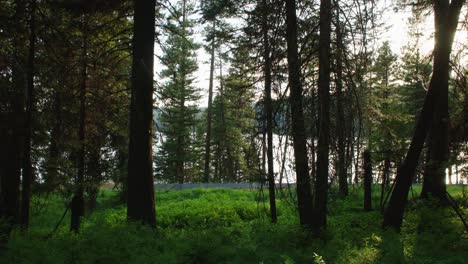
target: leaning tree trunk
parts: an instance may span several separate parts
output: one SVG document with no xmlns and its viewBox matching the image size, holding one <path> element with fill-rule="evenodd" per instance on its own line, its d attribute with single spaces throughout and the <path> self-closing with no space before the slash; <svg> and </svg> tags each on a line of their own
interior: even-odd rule
<svg viewBox="0 0 468 264">
<path fill-rule="evenodd" d="M 300 76 L 300 66 L 298 53 L 297 34 L 297 26 L 296 7 L 295 0 L 286 0 L 286 22 L 287 54 L 290 94 L 289 98 L 291 110 L 291 118 L 293 145 L 295 158 L 296 180 L 296 186 L 300 224 L 306 228 L 311 228 L 313 219 L 312 204 L 312 199 L 309 173 L 306 144 L 307 145 L 305 132 L 304 119 L 302 103 L 302 86 Z"/>
<path fill-rule="evenodd" d="M 420 154 L 429 129 L 434 118 L 433 114 L 437 98 L 446 90 L 444 87 L 448 86 L 449 70 L 449 64 L 451 49 L 458 22 L 458 19 L 464 0 L 453 0 L 451 4 L 446 0 L 434 1 L 435 31 L 435 44 L 433 54 L 434 60 L 433 72 L 422 110 L 417 123 L 410 146 L 406 155 L 405 159 L 398 169 L 395 181 L 395 186 L 389 201 L 389 205 L 384 214 L 383 227 L 391 227 L 399 230 L 401 227 L 405 205 L 407 201 L 409 190 L 413 179 Z"/>
<path fill-rule="evenodd" d="M 439 91 L 434 103 L 434 111 L 432 123 L 430 130 L 431 135 L 429 139 L 430 140 L 427 163 L 425 165 L 425 169 L 421 197 L 426 199 L 430 197 L 436 198 L 444 204 L 448 204 L 446 193 L 446 170 L 449 160 L 449 145 L 448 132 L 449 128 L 448 124 L 449 120 L 448 109 L 448 62 L 447 65 L 447 77 L 439 87 L 438 86 Z"/>
<path fill-rule="evenodd" d="M 133 55 L 132 65 L 130 119 L 129 148 L 127 186 L 127 219 L 133 221 L 140 221 L 151 226 L 156 226 L 156 221 L 154 199 L 152 148 L 153 126 L 153 74 L 154 54 L 155 20 L 155 0 L 134 0 Z"/>
<path fill-rule="evenodd" d="M 318 149 L 317 158 L 317 173 L 315 187 L 315 208 L 316 214 L 314 220 L 314 232 L 317 237 L 326 227 L 328 184 L 329 162 L 330 124 L 330 96 L 329 92 L 330 88 L 330 45 L 331 23 L 331 0 L 322 0 L 320 7 L 320 26 L 319 49 L 319 77 L 318 81 L 319 109 Z"/>
<path fill-rule="evenodd" d="M 263 56 L 264 58 L 264 68 L 263 66 L 265 81 L 265 106 L 267 126 L 266 128 L 267 132 L 267 147 L 268 169 L 268 174 L 269 194 L 270 210 L 271 222 L 276 223 L 277 219 L 276 206 L 275 189 L 274 170 L 273 163 L 274 165 L 273 154 L 273 116 L 271 92 L 271 88 L 272 80 L 271 72 L 272 64 L 271 66 L 270 46 L 268 32 L 268 0 L 263 0 L 262 4 L 263 10 L 262 24 L 264 52 Z"/>
</svg>

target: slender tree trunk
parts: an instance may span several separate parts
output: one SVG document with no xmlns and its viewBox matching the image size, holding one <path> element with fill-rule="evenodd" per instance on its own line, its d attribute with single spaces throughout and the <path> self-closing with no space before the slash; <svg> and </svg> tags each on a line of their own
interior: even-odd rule
<svg viewBox="0 0 468 264">
<path fill-rule="evenodd" d="M 25 133 L 24 143 L 23 168 L 22 194 L 21 207 L 21 217 L 20 222 L 22 229 L 28 229 L 29 223 L 29 217 L 31 194 L 31 186 L 33 178 L 31 148 L 32 126 L 32 114 L 34 106 L 34 75 L 35 37 L 35 15 L 36 1 L 32 0 L 30 2 L 30 16 L 29 27 L 30 33 L 28 57 L 27 74 L 26 108 Z"/>
<path fill-rule="evenodd" d="M 380 208 L 382 215 L 384 212 L 384 205 L 385 191 L 387 187 L 389 179 L 390 165 L 390 161 L 389 159 L 385 159 L 384 162 L 384 166 L 382 176 L 381 187 L 380 204 Z"/>
<path fill-rule="evenodd" d="M 315 89 L 311 89 L 311 103 L 310 107 L 311 111 L 311 117 L 310 136 L 311 140 L 310 149 L 311 156 L 310 160 L 310 166 L 311 173 L 310 175 L 313 183 L 316 173 L 316 151 L 317 149 L 315 143 L 315 129 L 317 129 L 316 112 L 316 107 L 315 102 L 316 96 Z"/>
<path fill-rule="evenodd" d="M 320 26 L 319 49 L 319 77 L 318 81 L 319 93 L 319 131 L 317 161 L 317 174 L 315 184 L 315 208 L 316 214 L 314 220 L 314 232 L 316 236 L 320 236 L 323 230 L 326 229 L 327 213 L 328 180 L 329 166 L 330 121 L 330 97 L 329 93 L 330 85 L 330 45 L 331 23 L 331 4 L 330 0 L 321 0 L 320 11 Z"/>
<path fill-rule="evenodd" d="M 272 223 L 276 223 L 277 219 L 276 207 L 275 188 L 274 170 L 273 163 L 274 165 L 273 148 L 273 111 L 271 93 L 271 89 L 272 79 L 271 70 L 270 43 L 268 33 L 269 33 L 268 24 L 268 20 L 269 6 L 267 0 L 263 0 L 262 3 L 263 12 L 262 17 L 263 44 L 264 48 L 263 53 L 264 64 L 263 67 L 264 72 L 265 100 L 265 106 L 267 126 L 266 128 L 267 132 L 267 147 L 268 169 L 268 177 L 269 193 L 270 211 L 270 215 Z"/>
<path fill-rule="evenodd" d="M 215 66 L 215 40 L 216 22 L 217 21 L 213 20 L 212 25 L 212 34 L 213 34 L 211 42 L 211 52 L 210 69 L 209 86 L 208 97 L 207 120 L 207 127 L 205 143 L 205 154 L 204 175 L 204 181 L 205 183 L 209 182 L 210 170 L 210 161 L 211 147 L 212 113 L 213 87 L 214 76 Z"/>
<path fill-rule="evenodd" d="M 342 78 L 343 80 L 342 67 L 342 49 L 341 51 L 342 43 L 342 38 L 341 33 L 339 16 L 340 10 L 338 5 L 338 1 L 335 1 L 336 9 L 336 23 L 335 27 L 337 44 L 336 45 L 336 82 L 337 104 L 337 121 L 336 128 L 337 126 L 338 148 L 338 169 L 339 187 L 339 191 L 340 195 L 344 197 L 348 195 L 347 171 L 346 162 L 346 151 L 345 136 L 346 130 L 344 108 L 344 100 Z"/>
<path fill-rule="evenodd" d="M 134 24 L 132 72 L 132 92 L 130 112 L 129 155 L 127 185 L 128 190 L 127 205 L 127 220 L 140 221 L 151 226 L 156 226 L 156 221 L 154 199 L 153 172 L 152 150 L 153 124 L 153 74 L 154 54 L 155 20 L 155 0 L 134 0 Z"/>
<path fill-rule="evenodd" d="M 399 230 L 401 227 L 405 205 L 407 201 L 408 194 L 422 148 L 433 119 L 433 115 L 435 100 L 445 89 L 441 87 L 448 85 L 449 62 L 451 49 L 456 29 L 461 8 L 465 0 L 455 0 L 449 5 L 448 0 L 434 1 L 435 29 L 435 45 L 433 54 L 434 58 L 433 68 L 433 72 L 422 110 L 416 126 L 412 140 L 405 159 L 398 169 L 395 181 L 395 186 L 389 201 L 389 205 L 385 212 L 384 216 L 383 227 L 391 227 Z"/>
<path fill-rule="evenodd" d="M 364 211 L 368 211 L 372 210 L 372 189 L 371 191 L 372 183 L 372 168 L 371 153 L 369 150 L 365 150 L 363 154 L 364 180 Z"/>
<path fill-rule="evenodd" d="M 311 190 L 308 163 L 306 144 L 306 140 L 302 102 L 302 87 L 300 75 L 300 64 L 298 52 L 297 35 L 297 28 L 296 5 L 295 0 L 286 0 L 286 24 L 287 52 L 290 94 L 289 99 L 290 100 L 293 143 L 295 158 L 296 182 L 296 186 L 300 224 L 306 228 L 311 228 L 313 219 Z"/>
<path fill-rule="evenodd" d="M 185 167 L 184 160 L 181 158 L 185 156 L 185 152 L 184 147 L 186 143 L 185 140 L 185 135 L 182 133 L 178 133 L 177 139 L 176 156 L 176 162 L 175 170 L 176 180 L 179 184 L 183 184 L 185 180 L 185 174 L 184 167 Z M 180 113 L 177 114 L 181 116 L 176 117 L 179 120 L 181 127 L 184 125 L 185 113 L 185 96 L 182 96 L 179 107 L 180 107 Z M 184 87 L 185 83 L 184 81 L 181 86 Z M 182 75 L 184 74 L 183 72 Z"/>
<path fill-rule="evenodd" d="M 453 172 L 451 163 L 448 167 L 448 179 L 449 185 L 452 185 L 452 176 Z"/>
<path fill-rule="evenodd" d="M 81 219 L 84 215 L 85 208 L 84 195 L 84 184 L 85 162 L 86 147 L 85 138 L 86 107 L 87 72 L 88 64 L 87 63 L 87 23 L 87 19 L 85 15 L 83 15 L 83 26 L 82 30 L 83 38 L 82 62 L 81 75 L 80 93 L 79 128 L 78 137 L 79 141 L 79 145 L 77 165 L 77 175 L 75 185 L 75 191 L 71 203 L 71 219 L 70 230 L 74 232 L 79 232 Z"/>
<path fill-rule="evenodd" d="M 177 157 L 176 166 L 176 179 L 179 184 L 183 184 L 185 181 L 185 175 L 186 147 L 185 147 L 188 143 L 184 133 L 179 132 L 177 138 L 176 159 Z M 185 98 L 186 74 L 187 76 L 186 68 L 183 62 L 179 69 L 179 73 L 181 77 L 182 96 L 181 96 L 179 105 L 180 111 L 177 120 L 179 120 L 179 126 L 182 127 L 184 126 L 185 118 Z M 186 33 L 186 0 L 182 0 L 182 31 Z M 175 84 L 177 81 L 174 77 Z M 186 48 L 183 48 L 184 53 Z"/>
</svg>

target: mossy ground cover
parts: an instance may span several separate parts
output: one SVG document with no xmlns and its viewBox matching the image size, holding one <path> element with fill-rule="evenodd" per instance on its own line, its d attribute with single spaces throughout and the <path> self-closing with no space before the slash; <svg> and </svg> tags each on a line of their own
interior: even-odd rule
<svg viewBox="0 0 468 264">
<path fill-rule="evenodd" d="M 64 212 L 64 201 L 58 196 L 34 197 L 30 231 L 26 233 L 15 230 L 1 256 L 0 263 L 244 263 L 446 263 L 465 263 L 468 259 L 468 237 L 461 222 L 452 209 L 437 209 L 416 199 L 410 201 L 401 234 L 380 230 L 382 217 L 378 209 L 367 213 L 362 210 L 362 189 L 355 188 L 346 199 L 339 198 L 332 189 L 330 194 L 328 228 L 323 240 L 313 239 L 299 228 L 296 210 L 289 194 L 278 202 L 278 224 L 269 224 L 268 213 L 267 194 L 256 190 L 198 189 L 183 191 L 156 192 L 156 201 L 158 229 L 153 229 L 137 224 L 127 224 L 125 205 L 117 203 L 118 193 L 103 190 L 99 197 L 97 210 L 83 219 L 82 230 L 78 235 L 68 232 L 69 215 L 55 232 L 51 233 Z M 450 187 L 449 191 L 464 207 L 464 212 L 468 213 L 461 187 Z M 373 197 L 374 207 L 378 206 L 379 190 L 375 188 Z M 414 195 L 418 194 L 420 189 L 414 188 Z"/>
</svg>

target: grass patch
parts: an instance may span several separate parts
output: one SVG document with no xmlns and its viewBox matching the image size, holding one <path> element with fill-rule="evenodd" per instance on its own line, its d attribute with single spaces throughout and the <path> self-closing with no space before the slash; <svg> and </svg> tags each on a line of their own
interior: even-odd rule
<svg viewBox="0 0 468 264">
<path fill-rule="evenodd" d="M 65 201 L 58 196 L 34 197 L 30 232 L 24 234 L 15 229 L 0 259 L 0 263 L 324 263 L 464 263 L 468 258 L 468 238 L 459 219 L 451 209 L 436 209 L 418 201 L 413 201 L 407 211 L 401 235 L 380 229 L 382 218 L 378 209 L 367 213 L 362 210 L 363 190 L 355 188 L 346 199 L 339 199 L 331 189 L 329 208 L 328 229 L 324 239 L 314 240 L 300 229 L 293 201 L 278 200 L 278 225 L 270 224 L 268 218 L 268 201 L 263 202 L 258 191 L 222 189 L 199 189 L 180 191 L 156 192 L 157 230 L 136 224 L 126 224 L 126 206 L 118 203 L 117 192 L 103 191 L 99 196 L 97 210 L 83 219 L 82 230 L 78 235 L 69 233 L 69 214 L 57 231 L 48 237 L 65 210 Z M 449 192 L 458 200 L 463 200 L 461 187 L 450 187 Z M 373 205 L 377 207 L 379 199 L 379 188 L 374 188 Z M 420 193 L 416 187 L 413 192 Z"/>
</svg>

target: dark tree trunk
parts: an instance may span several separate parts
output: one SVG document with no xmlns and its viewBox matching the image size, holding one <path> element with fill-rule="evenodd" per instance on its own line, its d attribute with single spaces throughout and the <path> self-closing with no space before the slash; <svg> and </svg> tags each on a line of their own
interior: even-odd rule
<svg viewBox="0 0 468 264">
<path fill-rule="evenodd" d="M 207 119 L 207 126 L 205 144 L 205 154 L 204 173 L 204 177 L 203 181 L 206 183 L 209 182 L 210 170 L 210 163 L 211 147 L 212 113 L 213 87 L 214 74 L 215 50 L 215 40 L 216 22 L 217 21 L 213 20 L 212 25 L 212 34 L 211 51 L 210 68 L 209 87 L 208 96 Z"/>
<path fill-rule="evenodd" d="M 384 160 L 384 166 L 382 176 L 381 188 L 380 201 L 380 208 L 382 215 L 384 212 L 384 207 L 385 191 L 388 185 L 389 179 L 390 165 L 390 161 L 388 158 Z"/>
<path fill-rule="evenodd" d="M 449 151 L 448 140 L 448 124 L 449 120 L 448 111 L 448 68 L 447 70 L 447 78 L 438 88 L 438 96 L 434 98 L 434 110 L 433 118 L 430 130 L 428 157 L 425 167 L 421 197 L 426 199 L 430 197 L 436 198 L 444 204 L 448 204 L 446 193 L 446 168 L 448 164 L 448 155 Z"/>
<path fill-rule="evenodd" d="M 317 161 L 317 174 L 315 184 L 315 208 L 316 214 L 314 220 L 314 232 L 317 237 L 326 227 L 328 184 L 329 160 L 330 124 L 330 97 L 329 93 L 330 87 L 330 45 L 331 23 L 331 4 L 330 0 L 321 0 L 320 11 L 320 26 L 319 49 L 319 77 L 318 81 L 319 109 L 319 131 Z"/>
<path fill-rule="evenodd" d="M 338 5 L 338 1 L 335 1 L 336 9 L 336 23 L 335 27 L 336 33 L 336 82 L 337 110 L 337 121 L 336 125 L 338 142 L 338 169 L 339 187 L 339 191 L 340 195 L 344 197 L 348 195 L 347 171 L 346 160 L 346 148 L 345 139 L 346 127 L 345 123 L 343 86 L 342 82 L 343 76 L 342 71 L 342 49 L 341 51 L 342 43 L 342 38 L 341 33 L 339 16 L 340 10 Z"/>
<path fill-rule="evenodd" d="M 35 15 L 36 1 L 32 0 L 30 2 L 30 15 L 29 28 L 30 32 L 29 45 L 27 69 L 27 80 L 26 103 L 25 135 L 24 141 L 23 170 L 22 190 L 21 211 L 21 217 L 20 222 L 22 229 L 27 229 L 29 225 L 29 218 L 31 194 L 31 186 L 33 178 L 31 148 L 32 122 L 32 114 L 34 106 L 34 74 L 35 32 Z"/>
<path fill-rule="evenodd" d="M 300 224 L 306 228 L 312 228 L 313 214 L 312 199 L 306 146 L 307 146 L 305 131 L 303 110 L 302 103 L 302 87 L 300 75 L 300 65 L 298 53 L 297 34 L 297 26 L 296 7 L 295 0 L 286 0 L 286 22 L 287 26 L 286 30 L 287 44 L 287 52 L 290 95 L 289 97 L 291 110 L 291 119 L 293 143 L 295 158 L 296 182 L 296 186 Z"/>
<path fill-rule="evenodd" d="M 84 215 L 85 208 L 84 195 L 84 184 L 85 162 L 85 155 L 86 151 L 85 136 L 86 108 L 87 71 L 88 66 L 87 63 L 87 23 L 85 15 L 83 15 L 83 25 L 82 32 L 83 36 L 82 59 L 80 94 L 79 99 L 80 103 L 79 116 L 79 132 L 78 130 L 79 147 L 77 159 L 77 175 L 75 185 L 75 192 L 72 199 L 71 206 L 71 219 L 70 230 L 74 232 L 79 232 L 81 219 Z"/>
<path fill-rule="evenodd" d="M 449 164 L 448 169 L 448 177 L 449 185 L 452 185 L 452 175 L 453 173 L 452 166 L 453 165 Z"/>
<path fill-rule="evenodd" d="M 127 219 L 133 221 L 140 221 L 151 226 L 156 226 L 156 221 L 154 199 L 153 172 L 152 150 L 153 124 L 153 77 L 155 22 L 155 0 L 135 0 L 134 5 L 134 24 L 132 72 L 131 88 L 132 90 L 130 114 L 129 152 L 127 186 L 128 187 L 127 208 Z"/>
<path fill-rule="evenodd" d="M 262 0 L 263 14 L 262 20 L 263 42 L 264 47 L 263 53 L 264 65 L 263 69 L 264 71 L 265 99 L 265 106 L 267 126 L 266 128 L 267 132 L 267 147 L 268 169 L 269 200 L 270 204 L 270 215 L 272 223 L 276 223 L 277 219 L 276 207 L 275 188 L 273 151 L 273 114 L 271 92 L 271 87 L 272 81 L 271 70 L 272 66 L 271 64 L 269 36 L 268 35 L 268 20 L 269 6 L 267 0 Z"/>
<path fill-rule="evenodd" d="M 429 129 L 434 118 L 434 105 L 437 97 L 445 90 L 443 87 L 448 85 L 449 62 L 451 50 L 461 8 L 465 0 L 453 0 L 451 4 L 446 0 L 434 2 L 435 28 L 435 45 L 433 53 L 434 59 L 433 68 L 433 72 L 422 110 L 418 120 L 412 140 L 405 159 L 398 169 L 395 181 L 395 186 L 389 201 L 389 205 L 385 212 L 384 216 L 383 227 L 391 227 L 399 230 L 401 227 L 405 205 L 407 201 L 409 191 L 421 151 Z"/>
<path fill-rule="evenodd" d="M 0 152 L 0 205 L 0 217 L 6 220 L 11 225 L 17 224 L 19 220 L 20 189 L 21 159 L 21 151 L 22 147 L 21 136 L 24 130 L 24 126 L 22 121 L 23 115 L 11 112 L 1 116 L 0 117 L 0 141 L 2 148 Z"/>
<path fill-rule="evenodd" d="M 364 210 L 368 211 L 372 210 L 372 189 L 371 191 L 372 183 L 372 168 L 371 153 L 369 150 L 365 150 L 363 154 L 363 158 L 364 182 Z"/>
<path fill-rule="evenodd" d="M 311 176 L 312 182 L 316 174 L 316 153 L 317 149 L 315 143 L 316 135 L 315 135 L 317 127 L 316 114 L 316 103 L 315 105 L 316 96 L 315 89 L 310 89 L 311 91 L 311 103 L 310 107 L 311 111 L 311 116 L 310 123 L 311 121 L 310 132 L 311 143 L 310 146 L 310 152 L 311 158 L 310 156 Z"/>
<path fill-rule="evenodd" d="M 14 19 L 16 32 L 12 41 L 13 50 L 12 69 L 12 86 L 8 92 L 7 104 L 11 105 L 0 117 L 0 140 L 1 144 L 0 157 L 0 217 L 5 218 L 10 225 L 18 224 L 20 220 L 20 188 L 21 180 L 22 152 L 24 145 L 24 92 L 26 89 L 26 75 L 23 69 L 24 63 L 24 49 L 26 32 L 24 20 L 26 7 L 24 0 L 16 0 Z"/>
</svg>

